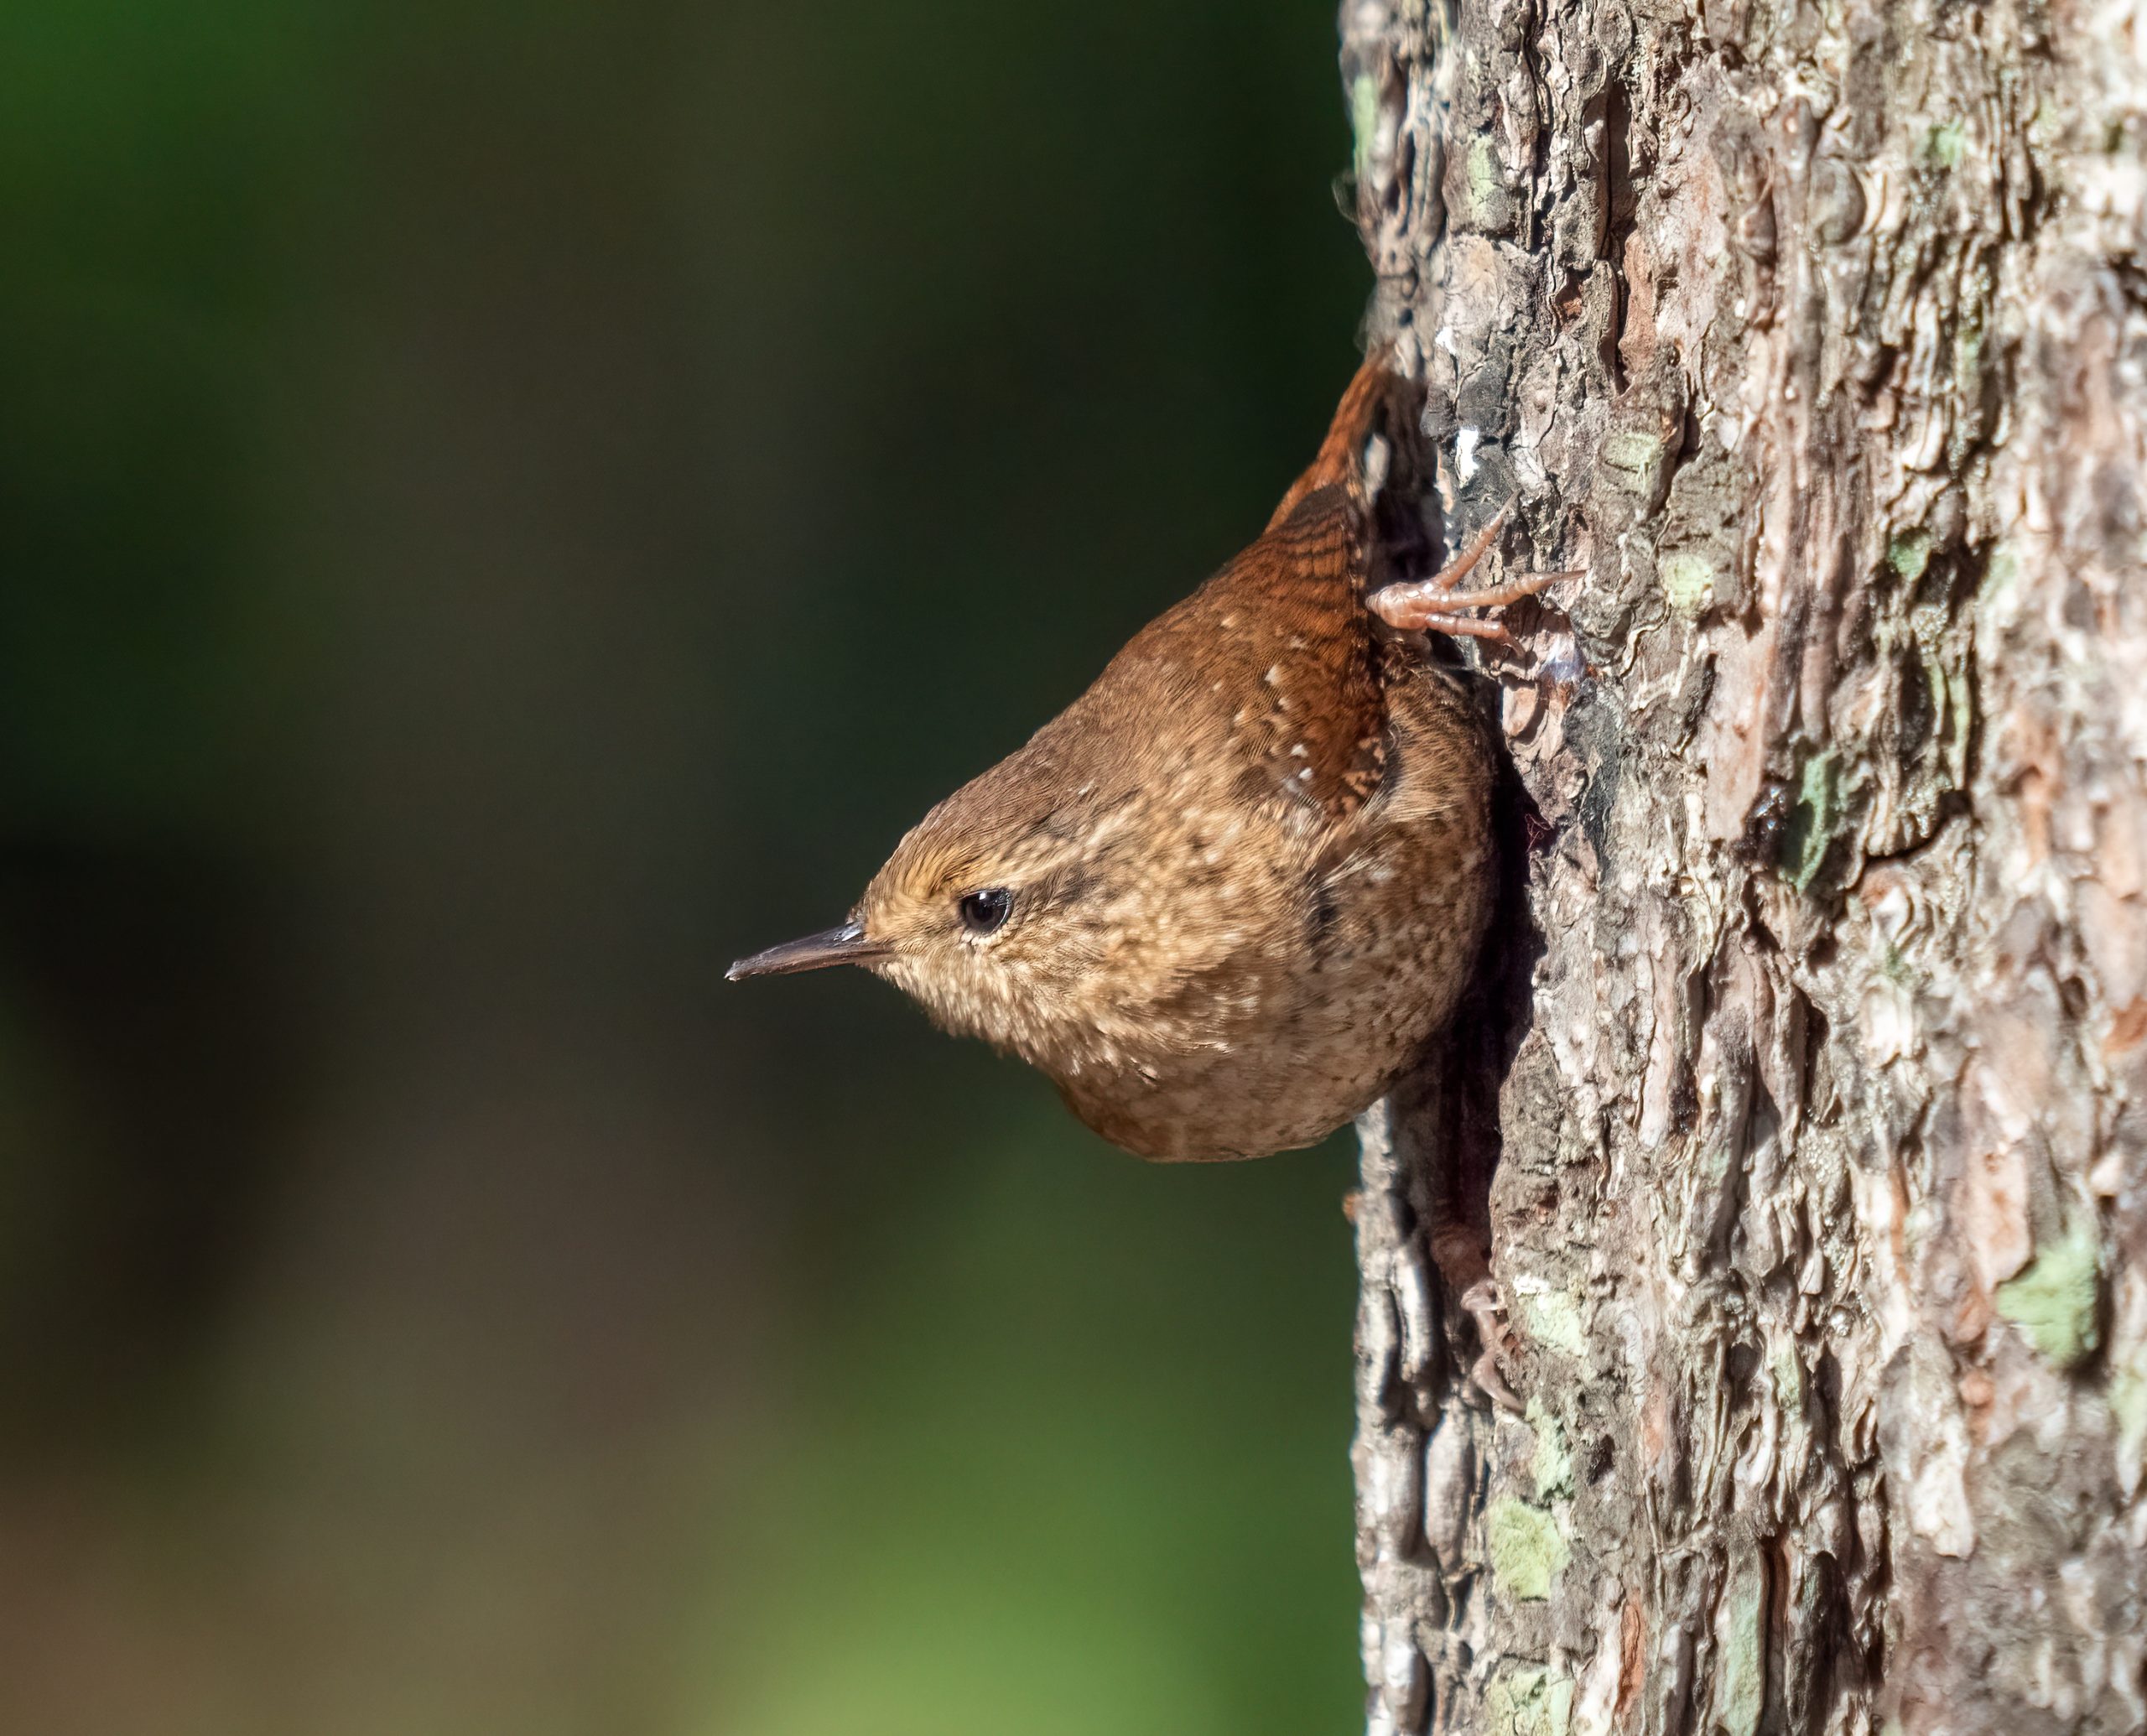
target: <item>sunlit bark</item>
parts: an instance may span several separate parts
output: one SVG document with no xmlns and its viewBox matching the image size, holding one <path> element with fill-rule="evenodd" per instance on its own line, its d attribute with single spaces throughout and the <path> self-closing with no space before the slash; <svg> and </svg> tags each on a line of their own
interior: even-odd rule
<svg viewBox="0 0 2147 1736">
<path fill-rule="evenodd" d="M 2147 637 L 2141 461 L 2147 396 L 2147 10 L 2056 5 L 1710 0 L 1693 9 L 1614 0 L 1369 0 L 1342 12 L 1362 231 L 1382 284 L 1373 320 L 1429 384 L 1443 510 L 1457 533 L 1517 496 L 1515 558 L 1589 570 L 1502 680 L 1508 739 L 1533 809 L 1510 826 L 1526 879 L 1451 1068 L 1366 1120 L 1357 1461 L 1374 1730 L 2114 1733 L 2147 1726 L 2147 1507 L 2139 1496 L 2147 1419 Z M 1465 1375 L 1477 1344 L 1429 1242 L 1487 1220 L 1522 1416 L 1496 1408 Z"/>
</svg>

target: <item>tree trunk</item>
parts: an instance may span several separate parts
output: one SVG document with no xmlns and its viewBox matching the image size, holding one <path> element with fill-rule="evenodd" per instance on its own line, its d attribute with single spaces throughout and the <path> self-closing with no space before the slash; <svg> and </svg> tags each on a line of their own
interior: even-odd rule
<svg viewBox="0 0 2147 1736">
<path fill-rule="evenodd" d="M 2147 1727 L 2147 592 L 2140 585 L 2147 338 L 2147 6 L 1952 0 L 1349 0 L 1341 16 L 1361 226 L 1380 282 L 1373 323 L 1427 383 L 1449 543 L 1515 496 L 1515 551 L 1589 576 L 1531 621 L 1500 694 L 1515 767 L 1510 908 L 1451 1053 L 1365 1122 L 1359 1224 L 1359 1534 L 1374 1732 L 2117 1732 Z M 1489 1231 L 1519 1416 L 1469 1380 L 1475 1336 L 1432 1252 L 1457 1226 Z"/>
</svg>

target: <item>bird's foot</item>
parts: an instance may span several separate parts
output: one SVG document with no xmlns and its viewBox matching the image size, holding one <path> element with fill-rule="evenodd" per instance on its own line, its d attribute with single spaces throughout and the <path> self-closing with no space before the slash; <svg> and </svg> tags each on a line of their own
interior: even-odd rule
<svg viewBox="0 0 2147 1736">
<path fill-rule="evenodd" d="M 1510 500 L 1444 569 L 1429 580 L 1385 585 L 1370 596 L 1367 606 L 1381 619 L 1399 630 L 1426 630 L 1510 644 L 1512 637 L 1499 621 L 1478 619 L 1456 611 L 1465 610 L 1500 610 L 1562 579 L 1583 576 L 1579 571 L 1521 574 L 1482 590 L 1462 591 L 1458 585 L 1479 562 L 1503 528 L 1512 506 Z"/>
<path fill-rule="evenodd" d="M 1505 1380 L 1499 1359 L 1502 1353 L 1510 1354 L 1518 1349 L 1511 1332 L 1505 1323 L 1503 1302 L 1495 1281 L 1487 1276 L 1470 1286 L 1460 1298 L 1462 1307 L 1476 1325 L 1482 1349 L 1469 1372 L 1470 1381 L 1498 1407 L 1512 1414 L 1522 1414 L 1524 1407 Z"/>
</svg>

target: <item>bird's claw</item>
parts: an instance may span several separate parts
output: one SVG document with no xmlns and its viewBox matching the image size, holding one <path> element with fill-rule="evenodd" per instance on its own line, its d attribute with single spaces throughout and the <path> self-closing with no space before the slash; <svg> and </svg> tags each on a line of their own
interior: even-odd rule
<svg viewBox="0 0 2147 1736">
<path fill-rule="evenodd" d="M 1561 580 L 1584 576 L 1578 571 L 1521 574 L 1479 591 L 1462 591 L 1458 585 L 1484 557 L 1503 528 L 1513 506 L 1510 500 L 1444 569 L 1428 580 L 1388 585 L 1367 599 L 1370 609 L 1389 625 L 1401 631 L 1432 631 L 1510 645 L 1510 636 L 1500 623 L 1459 614 L 1462 610 L 1500 610 Z"/>
<path fill-rule="evenodd" d="M 1525 1409 L 1505 1380 L 1499 1359 L 1502 1353 L 1511 1354 L 1518 1347 L 1505 1321 L 1503 1302 L 1495 1281 L 1487 1276 L 1471 1285 L 1461 1296 L 1461 1306 L 1476 1324 L 1482 1351 L 1469 1373 L 1471 1382 L 1499 1408 L 1516 1416 Z"/>
</svg>

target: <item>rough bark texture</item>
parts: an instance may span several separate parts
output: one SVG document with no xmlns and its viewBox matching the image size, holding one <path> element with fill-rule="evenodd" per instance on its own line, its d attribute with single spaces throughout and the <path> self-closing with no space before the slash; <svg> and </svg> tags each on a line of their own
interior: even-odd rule
<svg viewBox="0 0 2147 1736">
<path fill-rule="evenodd" d="M 1357 129 L 1359 217 L 1381 286 L 1374 320 L 1428 383 L 1446 526 L 1463 535 L 1511 494 L 1538 566 L 1585 566 L 1590 580 L 1541 617 L 1501 699 L 1519 778 L 1515 900 L 1457 1052 L 1365 1124 L 1357 1461 L 1371 1729 L 1515 1733 L 2129 1731 L 2147 1723 L 2147 590 L 2141 585 L 2147 354 L 2147 8 L 1940 0 L 1365 0 L 1343 8 L 1343 72 Z M 1464 1377 L 1475 1344 L 1430 1256 L 1437 1229 L 1487 1219 L 1526 1417 L 1493 1409 Z"/>
</svg>

